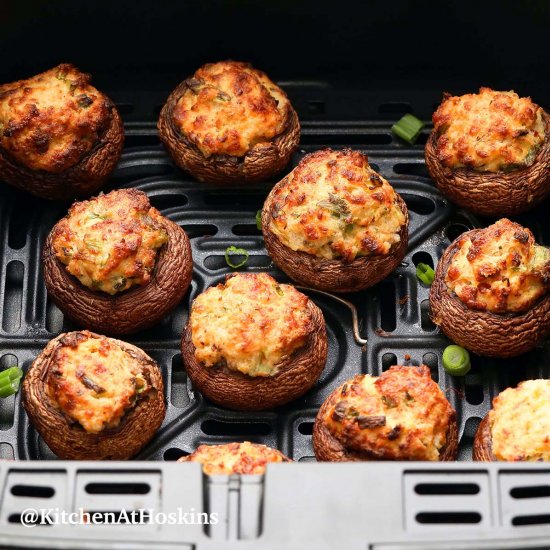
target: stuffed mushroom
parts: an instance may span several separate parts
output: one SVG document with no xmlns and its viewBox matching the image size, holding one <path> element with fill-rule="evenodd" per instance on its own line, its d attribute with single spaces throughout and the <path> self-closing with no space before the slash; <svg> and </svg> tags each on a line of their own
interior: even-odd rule
<svg viewBox="0 0 550 550">
<path fill-rule="evenodd" d="M 151 206 L 146 194 L 136 189 L 121 189 L 75 204 L 70 209 L 68 215 L 56 224 L 47 238 L 43 252 L 43 269 L 45 282 L 49 295 L 64 314 L 77 323 L 91 329 L 110 334 L 128 334 L 153 325 L 176 306 L 186 292 L 192 278 L 192 258 L 189 240 L 183 229 L 163 216 Z"/>
<path fill-rule="evenodd" d="M 285 404 L 304 394 L 318 379 L 326 363 L 327 351 L 327 340 L 325 324 L 322 312 L 310 299 L 290 285 L 281 284 L 265 273 L 244 273 L 228 276 L 224 282 L 208 289 L 194 300 L 182 339 L 182 356 L 187 373 L 195 388 L 216 404 L 235 410 L 262 410 Z"/>
<path fill-rule="evenodd" d="M 140 349 L 130 344 L 86 331 L 62 334 L 51 341 L 33 362 L 24 380 L 22 390 L 22 403 L 31 422 L 53 452 L 61 459 L 96 460 L 112 459 L 119 460 L 131 458 L 151 439 L 162 423 L 165 413 L 162 375 L 155 361 Z"/>
<path fill-rule="evenodd" d="M 485 461 L 550 461 L 550 380 L 537 379 L 522 382 L 515 388 L 509 388 L 500 393 L 493 401 L 493 408 L 480 423 L 474 440 L 473 453 L 474 460 Z"/>
<path fill-rule="evenodd" d="M 121 155 L 124 138 L 123 125 L 117 109 L 110 99 L 90 84 L 91 77 L 69 64 L 63 64 L 30 78 L 0 86 L 0 179 L 44 199 L 64 199 L 89 196 L 99 189 L 114 169 Z"/>
<path fill-rule="evenodd" d="M 262 212 L 262 228 L 266 249 L 276 265 L 297 282 L 323 291 L 342 292 L 357 291 L 371 286 L 388 276 L 403 260 L 408 245 L 408 211 L 404 202 L 387 181 L 370 167 L 366 155 L 349 149 L 338 151 L 326 149 L 305 156 L 296 168 L 273 188 L 264 204 Z"/>
<path fill-rule="evenodd" d="M 285 93 L 262 72 L 245 63 L 232 61 L 224 61 L 205 65 L 178 86 L 169 97 L 161 112 L 158 124 L 159 135 L 177 165 L 189 172 L 200 181 L 221 184 L 260 182 L 281 171 L 288 163 L 299 142 L 300 130 L 298 118 Z"/>
<path fill-rule="evenodd" d="M 201 445 L 190 455 L 180 458 L 177 462 L 197 462 L 201 464 L 204 474 L 211 475 L 254 474 L 264 474 L 268 463 L 278 463 L 293 462 L 280 451 L 264 445 L 246 442 L 238 443 L 239 442 L 217 445 Z"/>
<path fill-rule="evenodd" d="M 369 375 L 358 375 L 333 391 L 321 407 L 316 418 L 313 431 L 313 445 L 317 460 L 335 462 L 381 460 L 407 460 L 450 461 L 456 458 L 458 443 L 458 432 L 455 412 L 439 387 L 431 378 L 428 366 L 393 366 L 378 377 Z"/>
<path fill-rule="evenodd" d="M 463 234 L 454 241 L 444 253 L 437 267 L 434 280 L 430 290 L 430 302 L 432 319 L 452 341 L 480 355 L 499 357 L 512 357 L 526 352 L 533 348 L 550 333 L 550 249 L 536 244 L 531 231 L 507 219 L 502 219 L 484 229 L 474 229 Z"/>
<path fill-rule="evenodd" d="M 433 116 L 433 129 L 425 148 L 426 163 L 431 175 L 441 192 L 459 205 L 481 215 L 490 216 L 505 216 L 514 215 L 532 208 L 550 194 L 550 116 L 529 98 L 521 98 L 515 93 L 494 91 L 489 88 L 481 88 L 478 94 L 468 94 L 461 96 L 445 95 L 443 101 Z"/>
</svg>

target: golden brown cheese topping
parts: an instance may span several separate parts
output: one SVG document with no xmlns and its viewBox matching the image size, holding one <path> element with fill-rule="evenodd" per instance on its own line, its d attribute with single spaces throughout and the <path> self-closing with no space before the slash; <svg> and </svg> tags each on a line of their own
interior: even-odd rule
<svg viewBox="0 0 550 550">
<path fill-rule="evenodd" d="M 28 79 L 6 84 L 0 86 L 0 146 L 17 161 L 32 170 L 42 170 L 52 173 L 60 173 L 77 164 L 94 146 L 100 138 L 100 134 L 106 126 L 110 115 L 110 101 L 90 84 L 91 77 L 69 64 L 63 64 Z"/>
<path fill-rule="evenodd" d="M 309 298 L 290 285 L 280 284 L 266 273 L 230 275 L 224 283 L 208 289 L 194 300 L 190 317 L 190 324 L 196 359 L 206 367 L 221 365 L 250 376 L 272 376 L 278 373 L 278 364 L 306 343 L 311 330 L 311 315 L 308 305 Z"/>
<path fill-rule="evenodd" d="M 150 281 L 157 257 L 158 251 L 169 239 L 163 224 L 163 218 L 157 210 L 151 206 L 144 192 L 133 190 L 116 190 L 89 200 L 76 203 L 70 208 L 68 215 L 57 224 L 54 230 L 53 245 L 56 256 L 66 267 L 67 271 L 76 277 L 86 287 L 113 295 L 128 289 L 135 285 L 143 285 Z"/>
<path fill-rule="evenodd" d="M 442 163 L 451 168 L 469 168 L 477 170 L 494 172 L 520 168 L 532 164 L 539 148 L 546 138 L 546 133 L 542 109 L 528 98 L 521 98 L 513 91 L 499 92 L 486 88 L 480 88 L 480 93 L 446 97 L 433 116 L 434 129 L 437 134 L 437 156 Z"/>
<path fill-rule="evenodd" d="M 550 250 L 542 246 L 536 245 L 531 231 L 507 219 L 501 219 L 494 224 L 477 232 L 473 237 L 465 235 L 458 242 L 459 247 L 452 259 L 445 278 L 447 286 L 468 308 L 500 314 L 525 311 L 531 307 L 550 290 Z"/>
<path fill-rule="evenodd" d="M 342 386 L 339 396 L 328 409 L 324 421 L 329 431 L 346 448 L 353 451 L 366 453 L 369 458 L 399 460 L 439 460 L 440 452 L 445 445 L 453 411 L 440 388 L 431 378 L 429 368 L 425 366 L 415 367 L 393 366 L 378 377 L 367 375 L 359 375 Z"/>
<path fill-rule="evenodd" d="M 64 414 L 81 425 L 87 433 L 99 433 L 103 430 L 117 427 L 125 413 L 135 405 L 140 395 L 144 395 L 150 389 L 142 373 L 142 369 L 138 360 L 119 347 L 115 340 L 105 337 L 95 337 L 86 331 L 66 335 L 63 346 L 57 349 L 48 381 L 50 396 Z"/>
<path fill-rule="evenodd" d="M 203 472 L 208 475 L 256 474 L 264 474 L 268 463 L 290 462 L 288 458 L 279 451 L 263 445 L 244 442 L 219 445 L 201 445 L 190 455 L 180 458 L 177 462 L 198 462 L 202 464 Z"/>
<path fill-rule="evenodd" d="M 539 379 L 521 382 L 517 388 L 509 388 L 500 393 L 493 401 L 493 408 L 489 414 L 489 422 L 491 430 L 493 455 L 499 460 L 510 461 L 550 461 L 550 380 Z"/>
<path fill-rule="evenodd" d="M 197 70 L 193 77 L 186 81 L 187 89 L 178 102 L 174 114 L 175 121 L 180 130 L 207 158 L 214 154 L 224 154 L 232 156 L 243 156 L 257 144 L 270 141 L 285 129 L 291 107 L 286 94 L 262 72 L 245 63 L 232 61 L 227 61 L 206 65 Z"/>
<path fill-rule="evenodd" d="M 270 228 L 283 244 L 295 251 L 302 251 L 324 259 L 340 259 L 344 262 L 350 262 L 359 256 L 388 255 L 401 241 L 400 232 L 406 218 L 397 201 L 397 194 L 388 182 L 370 167 L 366 156 L 359 152 L 350 150 L 336 151 L 327 149 L 307 155 L 285 179 L 283 184 L 275 191 Z"/>
</svg>

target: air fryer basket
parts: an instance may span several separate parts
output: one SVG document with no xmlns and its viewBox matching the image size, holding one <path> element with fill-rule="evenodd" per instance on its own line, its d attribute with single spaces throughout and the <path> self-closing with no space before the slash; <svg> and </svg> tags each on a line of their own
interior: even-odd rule
<svg viewBox="0 0 550 550">
<path fill-rule="evenodd" d="M 445 540 L 440 531 L 422 531 L 422 526 L 485 529 L 500 525 L 510 529 L 517 514 L 507 511 L 506 521 L 498 514 L 499 503 L 507 502 L 496 485 L 510 482 L 495 465 L 463 464 L 471 460 L 472 441 L 477 427 L 498 392 L 527 378 L 550 378 L 550 348 L 546 342 L 527 355 L 511 360 L 472 358 L 473 369 L 464 377 L 452 378 L 442 368 L 442 351 L 449 342 L 430 321 L 427 287 L 417 280 L 414 267 L 420 262 L 434 266 L 449 243 L 463 231 L 489 223 L 453 206 L 439 194 L 429 177 L 423 159 L 423 146 L 430 129 L 425 129 L 417 146 L 408 146 L 390 134 L 391 123 L 408 111 L 427 120 L 440 96 L 429 92 L 370 94 L 315 84 L 288 82 L 284 84 L 302 119 L 302 141 L 288 171 L 307 153 L 324 147 L 360 149 L 405 199 L 411 215 L 409 251 L 396 272 L 371 289 L 339 298 L 305 290 L 322 309 L 327 323 L 329 350 L 327 365 L 317 385 L 303 397 L 277 410 L 255 413 L 233 412 L 214 406 L 193 390 L 182 366 L 179 342 L 190 303 L 197 295 L 232 271 L 223 259 L 227 246 L 236 245 L 250 251 L 249 261 L 239 271 L 266 271 L 283 282 L 289 279 L 272 265 L 254 218 L 274 182 L 232 190 L 201 185 L 176 168 L 157 138 L 155 122 L 163 94 L 141 94 L 138 102 L 122 92 L 112 94 L 126 122 L 126 141 L 123 156 L 106 189 L 132 187 L 144 190 L 161 213 L 183 227 L 191 239 L 195 267 L 191 289 L 174 312 L 154 328 L 126 338 L 158 360 L 165 379 L 167 416 L 155 439 L 135 458 L 153 462 L 118 464 L 21 463 L 0 467 L 4 490 L 4 508 L 0 516 L 0 524 L 17 526 L 20 506 L 11 488 L 36 474 L 41 484 L 57 484 L 57 475 L 66 476 L 70 484 L 55 487 L 60 494 L 80 496 L 79 476 L 124 471 L 132 481 L 143 477 L 153 487 L 162 486 L 163 506 L 175 489 L 167 485 L 168 475 L 181 480 L 189 501 L 199 506 L 227 508 L 228 523 L 221 530 L 183 531 L 188 537 L 174 539 L 194 545 L 202 537 L 232 540 L 256 538 L 263 531 L 265 544 L 269 544 L 270 513 L 281 513 L 277 490 L 291 492 L 294 484 L 315 485 L 327 471 L 326 492 L 339 480 L 347 486 L 351 500 L 361 501 L 353 482 L 358 477 L 371 486 L 381 478 L 394 493 L 386 496 L 386 509 L 405 507 L 392 540 Z M 301 472 L 298 465 L 271 469 L 265 477 L 273 480 L 266 493 L 253 488 L 263 480 L 213 482 L 202 478 L 196 467 L 165 464 L 193 451 L 200 444 L 248 440 L 276 447 L 298 462 L 314 462 L 311 437 L 316 410 L 332 389 L 357 373 L 378 374 L 395 364 L 413 365 L 425 363 L 457 411 L 459 428 L 459 463 L 447 466 L 427 464 L 371 464 L 362 471 L 355 465 L 315 465 Z M 47 233 L 68 208 L 68 203 L 45 202 L 3 185 L 0 189 L 0 350 L 0 367 L 19 365 L 25 370 L 50 339 L 63 331 L 76 329 L 47 297 L 40 268 L 41 247 Z M 17 395 L 0 401 L 0 458 L 32 461 L 56 459 L 30 424 Z M 519 220 L 533 231 L 538 242 L 550 244 L 550 227 L 545 204 Z M 419 479 L 429 485 L 434 477 L 452 484 L 447 493 L 432 493 L 431 507 L 416 509 Z M 475 499 L 450 510 L 448 518 L 431 520 L 418 514 L 435 513 L 448 498 L 467 499 L 463 495 L 476 495 L 483 510 L 479 513 Z M 508 470 L 542 477 L 534 485 L 549 484 L 548 472 L 541 467 L 526 465 Z M 534 503 L 542 505 L 541 518 L 530 524 L 550 524 L 550 500 L 547 495 Z M 231 489 L 241 495 L 236 509 L 228 499 Z M 478 487 L 478 492 L 459 492 L 464 483 Z M 370 118 L 351 118 L 355 104 L 357 113 L 370 113 Z"/>
</svg>

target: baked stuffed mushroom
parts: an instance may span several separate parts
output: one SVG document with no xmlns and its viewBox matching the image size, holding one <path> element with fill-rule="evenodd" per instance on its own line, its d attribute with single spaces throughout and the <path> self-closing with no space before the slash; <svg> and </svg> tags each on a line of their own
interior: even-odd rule
<svg viewBox="0 0 550 550">
<path fill-rule="evenodd" d="M 64 333 L 51 341 L 33 362 L 24 380 L 22 390 L 22 402 L 30 420 L 50 448 L 59 458 L 84 460 L 127 459 L 136 454 L 153 436 L 163 421 L 165 414 L 162 375 L 155 361 L 140 349 L 130 344 L 86 331 Z"/>
<path fill-rule="evenodd" d="M 47 238 L 43 252 L 43 273 L 48 293 L 64 314 L 77 323 L 91 329 L 112 334 L 128 334 L 153 325 L 177 305 L 186 292 L 192 278 L 192 258 L 189 240 L 183 229 L 163 216 L 151 206 L 146 194 L 136 189 L 122 189 L 72 205 L 67 216 L 56 224 Z"/>
<path fill-rule="evenodd" d="M 454 241 L 444 253 L 436 269 L 435 278 L 430 290 L 430 303 L 433 322 L 454 342 L 480 355 L 499 357 L 512 357 L 527 352 L 550 333 L 550 250 L 536 244 L 531 231 L 507 219 L 502 219 L 484 229 L 474 229 L 463 234 Z"/>
<path fill-rule="evenodd" d="M 194 75 L 184 81 L 172 92 L 162 110 L 158 123 L 159 134 L 176 164 L 201 181 L 220 184 L 247 183 L 261 181 L 281 171 L 288 163 L 299 142 L 300 130 L 298 118 L 285 93 L 262 72 L 245 63 L 232 61 L 225 61 L 206 65 L 196 71 Z"/>
<path fill-rule="evenodd" d="M 516 388 L 509 388 L 500 393 L 493 401 L 493 407 L 480 424 L 474 440 L 473 453 L 474 460 L 485 461 L 550 461 L 550 380 L 539 379 L 521 382 Z"/>
<path fill-rule="evenodd" d="M 281 284 L 265 273 L 244 273 L 227 276 L 225 282 L 208 289 L 193 301 L 188 322 L 184 329 L 182 340 L 182 355 L 185 367 L 194 387 L 216 404 L 235 410 L 262 410 L 285 404 L 301 396 L 315 384 L 325 366 L 327 354 L 327 340 L 325 324 L 321 310 L 306 296 L 290 285 Z"/>
<path fill-rule="evenodd" d="M 117 109 L 110 99 L 91 85 L 91 77 L 69 64 L 63 64 L 26 80 L 0 85 L 0 178 L 6 182 L 45 199 L 64 199 L 89 196 L 98 190 L 114 169 L 121 155 L 124 138 L 123 125 Z"/>
<path fill-rule="evenodd" d="M 478 94 L 468 94 L 461 96 L 445 95 L 443 101 L 433 116 L 434 127 L 425 148 L 426 163 L 431 175 L 441 192 L 457 204 L 481 215 L 492 216 L 511 216 L 532 208 L 550 194 L 550 116 L 529 98 L 521 98 L 514 92 L 500 92 L 482 87 Z"/>
<path fill-rule="evenodd" d="M 404 202 L 387 181 L 370 167 L 366 155 L 349 149 L 338 151 L 326 149 L 305 156 L 294 170 L 274 187 L 263 206 L 262 215 L 262 228 L 266 249 L 276 265 L 297 282 L 321 290 L 336 292 L 357 291 L 373 285 L 388 276 L 401 262 L 406 252 L 408 241 L 408 211 Z"/>
<path fill-rule="evenodd" d="M 405 366 L 393 366 L 378 377 L 367 375 L 358 375 L 332 392 L 321 407 L 316 418 L 313 431 L 313 444 L 316 457 L 321 461 L 416 460 L 439 461 L 450 461 L 456 458 L 458 443 L 458 432 L 455 412 L 436 383 L 432 380 L 428 366 L 411 367 Z"/>
<path fill-rule="evenodd" d="M 276 463 L 293 462 L 280 451 L 264 445 L 247 442 L 235 443 L 212 445 L 201 445 L 190 455 L 180 458 L 177 462 L 197 462 L 202 464 L 203 472 L 207 475 L 257 474 L 264 474 L 268 463 Z"/>
</svg>

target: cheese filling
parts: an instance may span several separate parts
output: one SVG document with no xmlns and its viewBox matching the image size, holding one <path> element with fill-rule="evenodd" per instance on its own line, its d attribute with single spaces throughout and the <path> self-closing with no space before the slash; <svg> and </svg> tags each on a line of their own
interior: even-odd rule
<svg viewBox="0 0 550 550">
<path fill-rule="evenodd" d="M 521 168 L 532 164 L 540 147 L 546 138 L 546 130 L 543 118 L 543 110 L 528 98 L 521 98 L 514 92 L 499 92 L 486 88 L 481 88 L 478 94 L 468 94 L 461 96 L 446 97 L 433 116 L 434 129 L 437 134 L 437 154 L 440 161 L 450 168 L 469 168 L 481 171 L 497 172 Z"/>
<path fill-rule="evenodd" d="M 550 288 L 550 250 L 542 246 L 536 245 L 531 231 L 507 219 L 503 219 L 478 232 L 474 237 L 464 236 L 459 243 L 459 248 L 453 257 L 446 274 L 445 281 L 447 286 L 468 308 L 496 313 L 513 313 L 525 311 L 531 307 L 543 296 L 547 294 Z"/>
<path fill-rule="evenodd" d="M 342 386 L 337 398 L 328 409 L 324 418 L 325 424 L 332 435 L 347 449 L 358 452 L 363 452 L 371 458 L 401 460 L 439 460 L 441 450 L 446 443 L 451 417 L 453 413 L 452 408 L 439 387 L 431 378 L 429 368 L 425 366 L 417 367 L 393 366 L 378 377 L 368 375 L 359 375 Z"/>
<path fill-rule="evenodd" d="M 198 462 L 202 464 L 204 473 L 208 475 L 256 474 L 264 474 L 268 463 L 275 463 L 288 462 L 287 458 L 279 451 L 263 445 L 244 442 L 242 443 L 232 443 L 220 445 L 200 445 L 193 454 L 181 458 L 178 462 Z"/>
<path fill-rule="evenodd" d="M 94 146 L 99 139 L 110 113 L 106 97 L 89 84 L 90 76 L 81 72 L 71 65 L 65 64 L 30 78 L 0 86 L 0 146 L 19 162 L 32 170 L 42 170 L 52 173 L 61 173 L 78 163 Z"/>
<path fill-rule="evenodd" d="M 194 300 L 191 311 L 190 324 L 196 359 L 208 368 L 219 364 L 252 377 L 264 377 L 277 375 L 280 362 L 306 343 L 311 330 L 311 315 L 307 306 L 308 298 L 290 285 L 281 284 L 265 273 L 251 274 L 247 273 L 230 276 L 224 283 L 208 289 Z"/>
<path fill-rule="evenodd" d="M 48 387 L 52 400 L 67 417 L 80 424 L 87 433 L 99 433 L 106 429 L 117 427 L 126 412 L 134 407 L 139 397 L 149 390 L 149 386 L 143 375 L 140 362 L 122 349 L 112 340 L 105 337 L 97 338 L 89 336 L 86 332 L 76 333 L 74 340 L 57 349 L 53 361 L 54 366 L 48 380 Z"/>
<path fill-rule="evenodd" d="M 493 401 L 493 408 L 489 413 L 489 422 L 491 430 L 493 455 L 499 460 L 508 461 L 550 461 L 550 380 L 539 379 L 521 382 L 517 388 L 509 388 L 500 393 Z"/>
<path fill-rule="evenodd" d="M 397 201 L 397 194 L 388 182 L 370 167 L 366 156 L 357 151 L 345 150 L 341 151 L 323 150 L 306 156 L 294 170 L 283 180 L 284 184 L 275 191 L 270 229 L 284 245 L 295 251 L 302 251 L 320 258 L 339 259 L 348 263 L 361 256 L 382 256 L 390 253 L 401 242 L 400 231 L 407 220 Z"/>
<path fill-rule="evenodd" d="M 86 287 L 112 295 L 122 292 L 134 286 L 144 285 L 151 280 L 159 249 L 168 241 L 168 235 L 163 225 L 160 213 L 151 206 L 145 194 L 136 190 L 118 190 L 89 200 L 74 204 L 65 218 L 58 223 L 54 231 L 53 246 L 57 258 L 65 265 L 68 272 L 74 276 Z"/>
<path fill-rule="evenodd" d="M 206 158 L 218 153 L 238 157 L 244 155 L 257 144 L 270 141 L 284 130 L 290 105 L 285 93 L 263 73 L 244 63 L 229 61 L 202 66 L 187 82 L 187 89 L 178 102 L 174 112 L 174 116 L 176 123 L 184 135 L 195 144 Z"/>
</svg>

